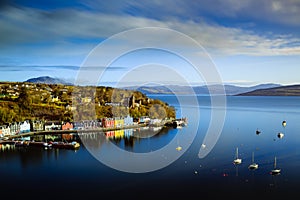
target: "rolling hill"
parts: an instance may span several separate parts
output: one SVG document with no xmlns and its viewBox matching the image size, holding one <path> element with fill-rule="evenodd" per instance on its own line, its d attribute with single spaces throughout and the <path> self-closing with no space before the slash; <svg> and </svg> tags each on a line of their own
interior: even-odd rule
<svg viewBox="0 0 300 200">
<path fill-rule="evenodd" d="M 239 96 L 300 96 L 300 85 L 289 85 L 287 86 L 282 86 L 271 88 L 263 89 L 259 89 L 252 91 L 244 93 L 236 94 Z"/>
</svg>

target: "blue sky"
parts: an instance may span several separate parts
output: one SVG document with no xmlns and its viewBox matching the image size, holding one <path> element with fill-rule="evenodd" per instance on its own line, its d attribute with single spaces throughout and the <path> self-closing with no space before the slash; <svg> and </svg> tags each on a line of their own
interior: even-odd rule
<svg viewBox="0 0 300 200">
<path fill-rule="evenodd" d="M 186 35 L 201 45 L 218 72 L 223 83 L 229 83 L 239 85 L 251 85 L 263 83 L 278 83 L 283 85 L 300 83 L 300 20 L 300 1 L 294 0 L 263 0 L 259 1 L 243 0 L 207 0 L 121 1 L 113 0 L 109 1 L 91 0 L 47 0 L 43 1 L 35 0 L 0 1 L 0 81 L 24 81 L 30 78 L 47 75 L 72 81 L 76 80 L 78 73 L 92 51 L 100 44 L 115 35 L 132 29 L 148 27 L 167 28 Z M 98 84 L 103 85 L 113 82 L 119 81 L 121 76 L 124 80 L 135 82 L 134 77 L 150 81 L 153 76 L 153 82 L 159 81 L 156 75 L 173 71 L 180 75 L 173 73 L 173 79 L 166 75 L 159 77 L 166 83 L 179 84 L 185 82 L 180 80 L 179 75 L 183 76 L 183 80 L 189 79 L 188 83 L 202 85 L 205 81 L 205 77 L 196 76 L 191 66 L 185 61 L 163 51 L 143 51 L 129 54 L 113 62 L 113 66 L 106 68 L 106 77 Z M 164 38 L 161 42 L 172 43 L 173 48 L 180 48 L 182 52 L 194 52 L 187 44 L 172 39 Z M 115 47 L 122 47 L 122 45 L 130 45 L 129 41 L 122 43 L 114 43 Z M 144 34 L 136 38 L 141 41 L 149 39 Z M 113 53 L 107 49 L 107 54 L 100 56 L 108 56 Z M 142 70 L 142 74 L 137 75 L 134 71 Z M 154 70 L 145 70 L 147 65 Z"/>
</svg>

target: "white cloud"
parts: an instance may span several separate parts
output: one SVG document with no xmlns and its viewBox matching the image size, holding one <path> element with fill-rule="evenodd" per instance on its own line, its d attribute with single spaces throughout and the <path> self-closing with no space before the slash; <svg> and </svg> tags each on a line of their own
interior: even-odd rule
<svg viewBox="0 0 300 200">
<path fill-rule="evenodd" d="M 259 35 L 254 32 L 238 28 L 227 27 L 202 21 L 195 22 L 194 20 L 183 21 L 179 18 L 171 17 L 163 19 L 153 19 L 141 16 L 135 16 L 92 12 L 85 10 L 78 10 L 70 9 L 50 11 L 44 11 L 31 8 L 19 8 L 11 7 L 0 14 L 0 25 L 1 29 L 0 46 L 4 47 L 1 51 L 3 54 L 12 52 L 19 47 L 26 44 L 28 48 L 33 47 L 32 51 L 36 51 L 36 55 L 48 55 L 53 57 L 61 55 L 63 51 L 69 56 L 87 55 L 87 50 L 92 47 L 92 43 L 84 44 L 86 40 L 91 40 L 100 41 L 117 33 L 134 28 L 149 27 L 161 27 L 170 28 L 183 33 L 191 37 L 197 41 L 212 54 L 221 55 L 253 55 L 257 56 L 274 55 L 300 55 L 300 40 L 290 35 L 277 35 L 273 34 L 265 35 Z M 246 0 L 245 4 L 233 4 L 237 2 L 234 0 L 227 2 L 235 7 L 228 6 L 229 9 L 237 13 L 249 6 L 250 2 Z M 291 8 L 290 5 L 294 5 L 292 1 L 288 1 L 284 8 L 280 3 L 276 6 L 277 11 L 271 11 L 285 13 Z M 176 45 L 189 49 L 185 44 L 178 44 L 177 41 L 171 41 Z M 175 12 L 185 13 L 184 5 L 182 9 L 177 8 Z M 80 43 L 76 42 L 79 39 L 84 41 Z M 185 4 L 187 8 L 193 5 Z M 44 46 L 38 44 L 46 44 Z"/>
</svg>

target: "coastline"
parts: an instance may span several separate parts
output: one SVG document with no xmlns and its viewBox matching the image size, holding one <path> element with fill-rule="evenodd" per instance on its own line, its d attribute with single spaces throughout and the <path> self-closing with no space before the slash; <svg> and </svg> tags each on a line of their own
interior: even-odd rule
<svg viewBox="0 0 300 200">
<path fill-rule="evenodd" d="M 68 134 L 81 132 L 102 132 L 118 130 L 124 129 L 137 128 L 144 127 L 147 125 L 145 124 L 136 124 L 138 125 L 133 125 L 121 127 L 110 127 L 104 128 L 106 127 L 101 127 L 93 129 L 85 129 L 79 130 L 75 129 L 67 130 L 58 130 L 40 131 L 33 131 L 16 135 L 13 135 L 7 136 L 8 140 L 16 138 L 20 138 L 25 137 L 37 135 L 52 134 Z"/>
<path fill-rule="evenodd" d="M 177 120 L 164 120 L 163 122 L 155 124 L 151 124 L 143 123 L 130 125 L 117 127 L 100 127 L 92 129 L 84 129 L 76 130 L 78 129 L 62 130 L 50 130 L 36 131 L 32 131 L 20 134 L 14 135 L 10 135 L 6 136 L 6 139 L 0 139 L 0 143 L 4 141 L 11 140 L 17 138 L 27 137 L 32 136 L 38 135 L 57 134 L 65 134 L 78 133 L 78 132 L 82 133 L 86 133 L 91 132 L 89 133 L 97 132 L 116 131 L 114 130 L 130 129 L 146 127 L 155 127 L 174 126 L 174 122 L 176 122 L 176 127 L 178 123 Z"/>
</svg>

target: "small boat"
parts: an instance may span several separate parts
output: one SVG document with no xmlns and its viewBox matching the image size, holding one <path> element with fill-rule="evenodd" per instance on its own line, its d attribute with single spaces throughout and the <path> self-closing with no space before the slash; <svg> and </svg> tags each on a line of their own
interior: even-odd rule
<svg viewBox="0 0 300 200">
<path fill-rule="evenodd" d="M 79 148 L 80 147 L 80 143 L 79 143 L 75 141 L 71 142 L 48 142 L 50 143 L 52 148 L 56 148 L 67 149 L 74 149 L 74 150 Z"/>
<path fill-rule="evenodd" d="M 236 155 L 234 160 L 233 161 L 234 164 L 241 164 L 242 163 L 242 159 L 238 157 L 238 146 L 236 149 Z"/>
<path fill-rule="evenodd" d="M 285 127 L 286 127 L 286 120 L 282 121 L 282 126 Z"/>
<path fill-rule="evenodd" d="M 28 141 L 15 141 L 15 147 L 24 147 L 29 146 L 30 142 Z"/>
<path fill-rule="evenodd" d="M 21 147 L 25 146 L 24 141 L 15 141 L 15 147 Z"/>
<path fill-rule="evenodd" d="M 277 135 L 278 138 L 283 138 L 284 136 L 285 135 L 281 132 L 280 131 Z"/>
<path fill-rule="evenodd" d="M 181 151 L 183 149 L 181 148 L 183 147 L 180 146 L 176 147 L 177 152 L 178 151 Z"/>
<path fill-rule="evenodd" d="M 254 152 L 252 152 L 252 163 L 247 167 L 252 170 L 254 169 L 257 169 L 258 168 L 258 164 L 254 162 Z"/>
<path fill-rule="evenodd" d="M 262 132 L 261 131 L 257 129 L 256 132 L 257 136 L 258 135 Z"/>
<path fill-rule="evenodd" d="M 30 141 L 29 144 L 29 146 L 33 146 L 42 147 L 48 146 L 48 143 L 47 142 L 37 141 Z"/>
<path fill-rule="evenodd" d="M 277 175 L 280 174 L 281 170 L 282 169 L 277 168 L 276 163 L 276 157 L 275 155 L 274 162 L 274 167 L 271 171 L 272 176 L 273 175 Z"/>
</svg>

